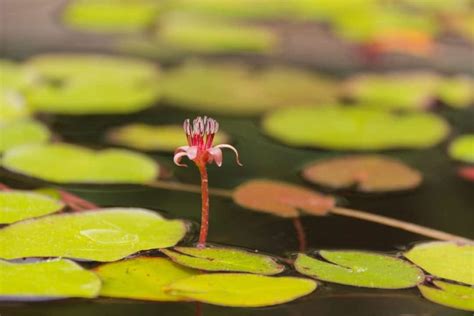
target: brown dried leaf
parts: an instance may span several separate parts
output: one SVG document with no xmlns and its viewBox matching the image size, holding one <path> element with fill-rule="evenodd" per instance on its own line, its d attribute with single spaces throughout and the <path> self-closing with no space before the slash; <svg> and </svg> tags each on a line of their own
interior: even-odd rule
<svg viewBox="0 0 474 316">
<path fill-rule="evenodd" d="M 302 174 L 305 179 L 316 184 L 337 189 L 350 187 L 355 185 L 357 191 L 368 192 L 380 192 L 406 190 L 415 188 L 421 184 L 422 176 L 420 172 L 396 160 L 382 156 L 376 155 L 359 155 L 357 156 L 349 156 L 319 161 L 312 163 L 304 169 Z"/>
<path fill-rule="evenodd" d="M 300 211 L 313 215 L 325 215 L 335 204 L 335 199 L 330 196 L 326 196 L 299 186 L 278 181 L 258 179 L 256 180 L 251 180 L 237 187 L 233 194 L 233 198 L 234 202 L 244 207 L 257 211 L 269 213 L 283 217 L 299 217 Z"/>
</svg>

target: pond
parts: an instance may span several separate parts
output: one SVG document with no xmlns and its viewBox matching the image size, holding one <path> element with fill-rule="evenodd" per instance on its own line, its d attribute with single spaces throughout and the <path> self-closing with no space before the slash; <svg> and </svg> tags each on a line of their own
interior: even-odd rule
<svg viewBox="0 0 474 316">
<path fill-rule="evenodd" d="M 231 94 L 227 100 L 224 88 L 219 87 L 218 106 L 207 103 L 212 97 L 220 78 L 232 79 L 234 75 L 216 76 L 211 83 L 189 87 L 178 82 L 179 92 L 154 102 L 154 89 L 147 80 L 154 79 L 154 74 L 145 74 L 135 69 L 125 75 L 136 76 L 139 88 L 130 88 L 128 80 L 118 80 L 113 88 L 98 80 L 102 90 L 111 89 L 104 106 L 106 114 L 86 112 L 71 113 L 76 105 L 89 102 L 88 96 L 101 91 L 81 89 L 94 83 L 96 79 L 87 78 L 73 94 L 75 101 L 52 94 L 38 93 L 36 120 L 42 122 L 53 134 L 49 142 L 75 144 L 94 150 L 112 147 L 130 149 L 130 143 L 118 140 L 119 128 L 129 124 L 157 126 L 182 124 L 185 119 L 209 114 L 217 121 L 224 135 L 216 144 L 229 142 L 238 150 L 243 167 L 236 165 L 232 151 L 224 151 L 223 165 L 208 164 L 210 207 L 208 244 L 213 247 L 233 247 L 271 256 L 286 268 L 282 277 L 304 277 L 292 267 L 297 253 L 304 252 L 321 259 L 321 250 L 362 250 L 398 257 L 416 245 L 433 239 L 426 236 L 374 222 L 334 213 L 320 214 L 300 200 L 301 196 L 289 194 L 274 206 L 237 203 L 234 190 L 249 181 L 257 179 L 271 180 L 331 196 L 340 209 L 357 210 L 424 226 L 468 239 L 474 239 L 472 207 L 474 203 L 473 182 L 458 176 L 459 167 L 471 168 L 472 163 L 450 158 L 448 147 L 457 136 L 474 133 L 474 102 L 471 98 L 467 107 L 448 106 L 439 101 L 430 108 L 386 110 L 382 125 L 377 118 L 369 134 L 343 134 L 348 127 L 341 122 L 353 103 L 341 105 L 335 123 L 330 123 L 327 112 L 304 113 L 293 122 L 289 119 L 299 108 L 274 103 L 308 102 L 330 104 L 338 103 L 330 90 L 343 84 L 347 77 L 363 72 L 405 68 L 438 70 L 441 78 L 454 74 L 473 75 L 472 56 L 466 55 L 466 46 L 472 51 L 472 43 L 451 45 L 443 42 L 444 49 L 453 50 L 458 46 L 459 59 L 449 54 L 440 61 L 439 55 L 423 58 L 391 56 L 377 64 L 366 64 L 357 59 L 346 63 L 343 56 L 331 57 L 331 49 L 338 51 L 340 43 L 329 43 L 320 57 L 309 47 L 306 55 L 302 38 L 293 52 L 287 48 L 291 31 L 298 26 L 266 21 L 256 24 L 271 27 L 286 39 L 282 52 L 273 55 L 222 53 L 212 56 L 203 51 L 142 59 L 161 68 L 160 79 L 172 92 L 174 87 L 163 73 L 178 73 L 190 57 L 204 57 L 204 61 L 192 60 L 189 65 L 208 70 L 207 76 L 212 77 L 211 65 L 231 61 L 246 71 L 229 90 L 262 88 L 250 97 Z M 228 307 L 191 301 L 179 302 L 159 302 L 113 298 L 67 298 L 58 300 L 1 298 L 0 315 L 273 315 L 469 315 L 469 312 L 433 303 L 423 297 L 415 285 L 390 290 L 346 285 L 317 278 L 317 290 L 288 303 L 264 307 Z M 144 153 L 159 165 L 159 177 L 153 181 L 118 181 L 114 183 L 92 183 L 51 178 L 57 173 L 77 173 L 87 179 L 91 166 L 82 170 L 76 152 L 70 160 L 62 158 L 56 164 L 33 157 L 44 177 L 7 162 L 21 154 L 19 149 L 10 149 L 3 153 L 0 182 L 11 188 L 28 190 L 43 187 L 66 191 L 102 208 L 129 207 L 154 210 L 168 219 L 186 220 L 186 237 L 178 238 L 179 246 L 196 246 L 201 218 L 200 174 L 191 161 L 182 158 L 189 168 L 180 168 L 173 163 L 173 149 L 146 150 L 145 136 L 137 132 L 140 143 L 133 150 Z M 116 46 L 122 35 L 97 33 L 62 25 L 59 16 L 67 5 L 65 1 L 43 0 L 39 1 L 1 1 L 8 27 L 2 33 L 2 58 L 23 62 L 45 53 L 69 52 L 106 54 L 110 56 L 125 55 Z M 313 163 L 339 157 L 354 156 L 362 153 L 380 155 L 403 163 L 421 174 L 423 179 L 396 190 L 361 189 L 363 185 L 352 182 L 340 189 L 303 178 L 303 170 Z M 265 82 L 266 70 L 278 64 L 317 75 L 301 79 L 301 91 L 286 91 L 284 85 Z M 142 108 L 114 112 L 110 104 L 124 104 L 135 97 L 153 100 Z M 116 239 L 110 231 L 89 231 L 90 235 L 101 243 L 139 243 Z M 122 156 L 118 175 L 133 177 L 140 166 Z M 74 75 L 67 74 L 51 84 L 53 89 L 75 84 Z M 84 268 L 97 270 L 101 262 L 85 256 L 77 262 Z M 422 266 L 429 278 L 422 280 L 427 284 L 438 276 L 454 284 L 469 284 L 428 271 Z M 297 216 L 283 216 L 274 210 L 283 204 L 297 210 Z M 385 172 L 396 177 L 401 173 L 397 169 L 393 173 L 384 165 L 370 177 L 383 178 Z M 56 257 L 52 255 L 4 255 L 0 258 L 22 262 L 22 257 Z M 143 256 L 165 257 L 156 247 L 144 247 Z M 399 119 L 419 115 L 423 117 L 404 130 L 408 123 L 399 123 Z M 269 187 L 251 197 L 249 203 L 265 200 Z M 377 141 L 357 142 L 371 134 L 372 139 L 386 136 L 390 145 Z M 320 93 L 306 99 L 300 94 L 315 89 Z M 368 114 L 356 122 L 370 126 L 370 118 Z M 110 172 L 103 177 L 112 177 L 113 172 L 101 165 L 97 170 Z M 424 117 L 425 113 L 436 115 L 434 124 Z M 299 138 L 299 130 L 307 131 L 311 138 Z M 311 29 L 305 23 L 307 36 L 321 31 Z M 262 101 L 256 107 L 243 104 L 248 101 Z M 124 38 L 131 41 L 142 36 L 127 34 Z M 363 183 L 368 176 L 363 172 L 357 179 Z M 472 261 L 460 265 L 473 270 Z M 168 131 L 164 138 L 177 137 Z M 284 187 L 282 196 L 293 189 Z M 367 112 L 373 111 L 373 105 L 367 104 Z M 187 145 L 183 132 L 181 145 Z M 260 80 L 253 78 L 262 71 Z M 316 135 L 327 135 L 320 141 Z M 128 52 L 128 56 L 136 56 L 136 52 Z M 404 132 L 409 135 L 396 140 Z M 283 70 L 282 76 L 292 76 Z M 90 108 L 100 108 L 100 102 Z M 296 137 L 289 136 L 295 130 Z"/>
</svg>

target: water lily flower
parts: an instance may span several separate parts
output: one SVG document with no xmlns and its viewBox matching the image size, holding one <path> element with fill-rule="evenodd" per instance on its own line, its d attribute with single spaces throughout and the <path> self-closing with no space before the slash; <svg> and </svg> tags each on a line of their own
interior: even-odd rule
<svg viewBox="0 0 474 316">
<path fill-rule="evenodd" d="M 192 123 L 188 118 L 184 122 L 183 127 L 187 137 L 188 146 L 182 146 L 176 149 L 174 157 L 174 163 L 179 166 L 187 167 L 187 165 L 181 163 L 181 159 L 185 156 L 199 165 L 215 162 L 220 168 L 223 160 L 222 149 L 227 148 L 233 151 L 236 156 L 236 161 L 238 165 L 242 166 L 239 160 L 239 154 L 235 147 L 228 144 L 223 144 L 212 146 L 213 140 L 215 135 L 219 129 L 219 125 L 217 121 L 209 117 L 204 116 L 195 118 Z"/>
</svg>

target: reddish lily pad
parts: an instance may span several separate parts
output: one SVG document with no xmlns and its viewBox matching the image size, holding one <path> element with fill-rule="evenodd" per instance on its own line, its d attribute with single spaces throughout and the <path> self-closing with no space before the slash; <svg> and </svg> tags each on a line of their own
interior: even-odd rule
<svg viewBox="0 0 474 316">
<path fill-rule="evenodd" d="M 305 179 L 316 184 L 337 189 L 350 187 L 355 185 L 357 191 L 368 192 L 380 192 L 406 190 L 415 188 L 421 184 L 422 176 L 420 172 L 407 166 L 401 162 L 387 157 L 375 155 L 364 155 L 362 156 L 348 156 L 319 161 L 317 161 L 309 165 L 304 169 L 302 174 Z"/>
<path fill-rule="evenodd" d="M 335 201 L 333 197 L 320 194 L 302 187 L 284 182 L 258 179 L 259 180 L 252 180 L 238 186 L 233 194 L 233 200 L 238 204 L 242 206 L 256 211 L 268 213 L 283 217 L 298 217 L 301 211 L 308 214 L 315 215 L 325 215 L 335 205 Z"/>
<path fill-rule="evenodd" d="M 100 296 L 121 298 L 158 301 L 181 301 L 186 299 L 177 295 L 172 295 L 164 291 L 165 287 L 174 282 L 200 273 L 196 270 L 190 269 L 180 266 L 165 258 L 149 257 L 137 257 L 131 259 L 105 264 L 93 269 L 102 281 L 102 287 L 100 292 Z"/>
<path fill-rule="evenodd" d="M 192 268 L 208 271 L 225 271 L 253 273 L 257 274 L 270 275 L 281 273 L 285 267 L 271 257 L 234 248 L 203 248 L 175 247 L 173 250 L 167 249 L 160 250 L 177 263 Z"/>
<path fill-rule="evenodd" d="M 474 182 L 474 167 L 468 166 L 464 167 L 462 167 L 458 169 L 458 173 L 460 177 L 468 181 L 470 181 Z"/>
<path fill-rule="evenodd" d="M 474 289 L 472 286 L 468 286 L 453 284 L 441 281 L 435 280 L 433 282 L 436 287 L 429 286 L 425 285 L 419 285 L 418 287 L 423 296 L 427 299 L 435 303 L 458 309 L 470 311 L 474 311 Z"/>
</svg>

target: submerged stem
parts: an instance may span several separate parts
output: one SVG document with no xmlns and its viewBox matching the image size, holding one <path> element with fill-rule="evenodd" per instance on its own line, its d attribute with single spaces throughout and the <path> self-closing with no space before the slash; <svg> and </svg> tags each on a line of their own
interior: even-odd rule
<svg viewBox="0 0 474 316">
<path fill-rule="evenodd" d="M 359 219 L 397 228 L 431 238 L 440 240 L 456 242 L 469 243 L 473 241 L 466 238 L 430 228 L 407 222 L 383 216 L 362 211 L 339 207 L 336 207 L 332 209 L 331 208 L 330 213 Z"/>
<path fill-rule="evenodd" d="M 299 251 L 301 252 L 305 252 L 306 250 L 306 236 L 303 225 L 302 224 L 301 219 L 299 216 L 293 218 L 293 223 L 296 233 L 298 241 Z"/>
<path fill-rule="evenodd" d="M 201 196 L 202 200 L 201 215 L 201 223 L 199 239 L 198 243 L 198 247 L 201 248 L 205 247 L 206 242 L 208 233 L 209 219 L 209 197 L 208 180 L 208 176 L 206 167 L 205 163 L 198 163 L 197 166 L 199 170 L 201 178 Z"/>
</svg>

